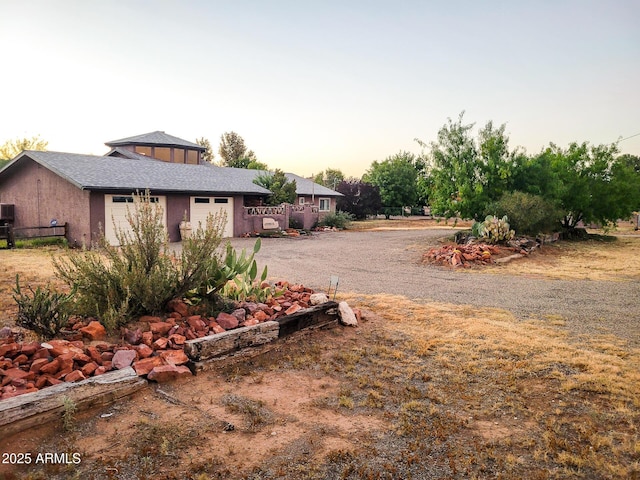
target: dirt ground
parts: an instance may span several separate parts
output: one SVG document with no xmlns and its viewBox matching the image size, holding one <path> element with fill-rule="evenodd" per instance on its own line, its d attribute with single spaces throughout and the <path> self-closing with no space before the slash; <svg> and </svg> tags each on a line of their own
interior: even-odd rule
<svg viewBox="0 0 640 480">
<path fill-rule="evenodd" d="M 340 273 L 339 298 L 363 309 L 366 317 L 357 328 L 340 328 L 299 334 L 248 361 L 222 363 L 192 379 L 168 384 L 153 384 L 118 404 L 82 413 L 67 412 L 60 421 L 7 438 L 0 437 L 0 454 L 77 453 L 81 463 L 18 466 L 0 462 L 0 478 L 56 479 L 77 478 L 107 479 L 168 478 L 174 479 L 359 478 L 640 478 L 640 373 L 637 301 L 620 302 L 621 297 L 637 295 L 640 269 L 631 259 L 624 269 L 603 266 L 636 256 L 640 237 L 614 244 L 554 247 L 521 263 L 484 271 L 461 272 L 420 264 L 420 253 L 450 232 L 446 230 L 401 229 L 323 234 L 307 239 L 265 240 L 258 260 L 268 264 L 272 278 L 285 278 L 324 290 L 329 274 Z M 16 269 L 32 277 L 31 282 L 49 278 L 45 255 L 24 254 L 25 268 L 0 261 L 4 283 L 0 288 L 0 298 L 6 301 L 8 280 Z M 596 281 L 582 278 L 584 264 L 591 262 L 591 270 L 600 272 Z M 560 281 L 549 270 L 567 258 Z M 584 304 L 599 290 L 602 307 Z M 233 239 L 236 247 L 252 246 L 252 239 Z M 501 296 L 494 290 L 510 285 L 510 295 Z"/>
</svg>

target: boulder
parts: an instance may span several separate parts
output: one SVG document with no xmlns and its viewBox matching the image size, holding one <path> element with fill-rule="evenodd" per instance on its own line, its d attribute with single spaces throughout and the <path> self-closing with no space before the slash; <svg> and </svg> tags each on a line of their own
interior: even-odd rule
<svg viewBox="0 0 640 480">
<path fill-rule="evenodd" d="M 165 350 L 160 353 L 160 357 L 168 364 L 181 365 L 187 363 L 189 359 L 183 350 Z"/>
<path fill-rule="evenodd" d="M 133 367 L 137 375 L 146 375 L 154 369 L 155 367 L 163 365 L 163 361 L 161 357 L 156 356 L 154 357 L 150 357 L 143 359 L 134 362 Z"/>
<path fill-rule="evenodd" d="M 104 326 L 100 322 L 96 321 L 91 321 L 87 326 L 82 328 L 79 330 L 82 334 L 91 340 L 100 340 L 106 336 L 106 330 Z"/>
<path fill-rule="evenodd" d="M 115 369 L 122 369 L 130 366 L 136 360 L 137 354 L 135 350 L 119 350 L 115 352 L 112 361 L 112 367 Z"/>
<path fill-rule="evenodd" d="M 339 318 L 340 322 L 344 325 L 351 326 L 357 326 L 358 322 L 356 317 L 353 311 L 349 305 L 344 301 L 339 302 L 338 308 Z"/>
<path fill-rule="evenodd" d="M 185 366 L 167 365 L 162 365 L 154 368 L 147 376 L 148 380 L 157 381 L 155 382 L 161 383 L 174 380 L 181 377 L 187 376 L 191 376 L 192 374 L 189 368 Z"/>
<path fill-rule="evenodd" d="M 216 319 L 216 321 L 220 326 L 226 330 L 233 329 L 238 327 L 239 323 L 238 319 L 234 316 L 225 312 L 221 312 Z"/>
<path fill-rule="evenodd" d="M 182 300 L 178 299 L 174 299 L 169 301 L 167 305 L 167 311 L 179 313 L 183 317 L 187 317 L 189 313 L 188 311 L 188 307 Z"/>
<path fill-rule="evenodd" d="M 310 295 L 309 301 L 310 305 L 314 306 L 329 302 L 329 297 L 324 293 L 315 293 Z"/>
<path fill-rule="evenodd" d="M 245 321 L 246 317 L 246 311 L 244 308 L 240 308 L 235 310 L 230 314 L 237 318 L 239 323 L 243 323 Z"/>
<path fill-rule="evenodd" d="M 301 310 L 303 310 L 303 307 L 297 303 L 293 303 L 290 307 L 289 306 L 285 312 L 286 315 L 291 315 Z"/>
<path fill-rule="evenodd" d="M 155 322 L 149 324 L 151 332 L 154 334 L 160 335 L 161 336 L 167 334 L 173 327 L 175 325 L 168 322 Z"/>
<path fill-rule="evenodd" d="M 81 381 L 86 379 L 86 378 L 82 371 L 78 370 L 73 370 L 73 371 L 66 375 L 64 379 L 67 382 L 76 382 Z"/>
</svg>

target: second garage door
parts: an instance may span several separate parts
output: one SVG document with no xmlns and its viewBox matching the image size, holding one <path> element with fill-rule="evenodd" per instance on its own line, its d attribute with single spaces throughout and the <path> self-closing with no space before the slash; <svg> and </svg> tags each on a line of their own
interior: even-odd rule
<svg viewBox="0 0 640 480">
<path fill-rule="evenodd" d="M 116 235 L 116 227 L 127 232 L 133 231 L 127 219 L 127 211 L 134 208 L 134 197 L 131 195 L 105 195 L 105 218 L 104 233 L 107 241 L 112 245 L 119 245 Z M 153 196 L 149 198 L 152 203 L 156 203 L 161 207 L 163 214 L 162 223 L 166 226 L 166 197 L 162 196 Z"/>
<path fill-rule="evenodd" d="M 233 237 L 233 216 L 234 210 L 232 197 L 191 197 L 190 214 L 190 220 L 193 228 L 196 229 L 200 224 L 204 225 L 209 214 L 215 214 L 221 211 L 226 212 L 227 221 L 223 231 L 223 237 Z"/>
</svg>

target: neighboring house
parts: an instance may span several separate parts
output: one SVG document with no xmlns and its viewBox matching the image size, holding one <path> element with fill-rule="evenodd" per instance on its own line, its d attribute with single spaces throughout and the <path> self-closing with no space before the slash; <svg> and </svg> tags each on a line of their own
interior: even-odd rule
<svg viewBox="0 0 640 480">
<path fill-rule="evenodd" d="M 204 149 L 198 145 L 160 132 L 147 134 L 107 143 L 112 149 L 104 156 L 98 156 L 56 152 L 25 151 L 0 170 L 0 203 L 15 204 L 15 227 L 47 226 L 53 220 L 68 224 L 67 239 L 73 245 L 90 245 L 102 229 L 109 242 L 116 244 L 115 225 L 126 226 L 127 207 L 133 200 L 133 193 L 149 190 L 153 200 L 163 207 L 165 224 L 171 241 L 180 241 L 179 224 L 185 218 L 193 224 L 205 220 L 208 214 L 224 210 L 228 219 L 224 233 L 228 237 L 241 235 L 261 229 L 262 219 L 257 217 L 275 213 L 271 211 L 253 211 L 254 207 L 261 205 L 270 191 L 252 182 L 259 171 L 220 167 L 202 163 L 201 154 Z M 335 211 L 335 200 L 340 194 L 295 175 L 287 174 L 298 182 L 298 195 L 310 203 L 313 199 L 319 210 Z M 289 210 L 277 220 L 281 228 L 288 228 Z M 159 159 L 151 155 L 161 155 Z"/>
</svg>

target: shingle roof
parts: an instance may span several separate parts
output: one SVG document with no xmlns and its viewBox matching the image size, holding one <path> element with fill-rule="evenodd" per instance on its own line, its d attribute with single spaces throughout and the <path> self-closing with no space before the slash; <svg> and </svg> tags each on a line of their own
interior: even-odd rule
<svg viewBox="0 0 640 480">
<path fill-rule="evenodd" d="M 76 154 L 59 152 L 25 151 L 3 168 L 0 172 L 11 169 L 25 157 L 29 158 L 71 182 L 81 189 L 131 191 L 148 189 L 158 192 L 173 192 L 221 194 L 269 194 L 270 191 L 253 183 L 254 176 L 233 169 L 208 165 L 196 165 L 169 163 L 145 158 L 137 159 Z"/>
<path fill-rule="evenodd" d="M 336 197 L 343 196 L 342 194 L 324 186 L 307 179 L 291 173 L 285 173 L 286 177 L 290 180 L 296 180 L 296 193 L 299 195 L 312 196 L 310 195 L 330 197 Z"/>
<path fill-rule="evenodd" d="M 205 148 L 195 143 L 167 134 L 161 130 L 148 133 L 106 142 L 105 144 L 110 147 L 125 145 L 143 145 L 188 147 L 189 148 L 204 151 Z"/>
</svg>

